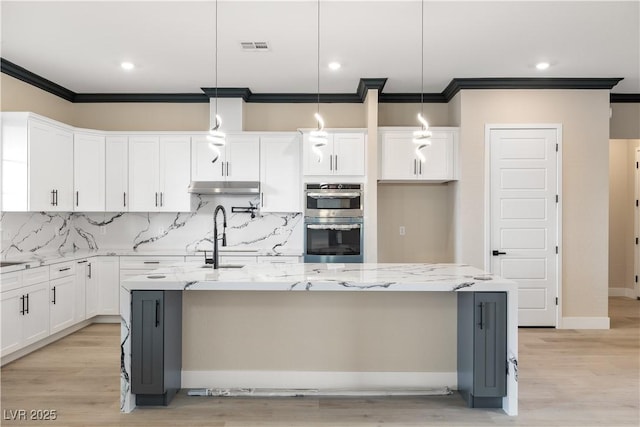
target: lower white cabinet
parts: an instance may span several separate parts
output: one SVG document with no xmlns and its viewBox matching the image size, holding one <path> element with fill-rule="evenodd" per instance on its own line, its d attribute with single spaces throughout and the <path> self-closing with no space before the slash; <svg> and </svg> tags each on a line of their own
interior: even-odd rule
<svg viewBox="0 0 640 427">
<path fill-rule="evenodd" d="M 79 279 L 84 283 L 85 293 L 85 319 L 91 318 L 99 314 L 98 309 L 99 304 L 98 299 L 98 279 L 96 276 L 94 268 L 95 258 L 91 258 L 84 260 L 87 262 L 78 264 L 80 269 L 82 270 L 82 274 L 78 273 Z"/>
<path fill-rule="evenodd" d="M 49 336 L 49 281 L 44 282 L 0 293 L 1 335 L 0 355 L 3 356 Z"/>
<path fill-rule="evenodd" d="M 88 266 L 89 260 L 87 259 L 76 260 L 75 276 L 76 288 L 75 300 L 76 310 L 76 321 L 80 322 L 86 319 L 87 305 L 87 277 L 90 271 Z"/>
<path fill-rule="evenodd" d="M 50 333 L 58 332 L 67 328 L 76 323 L 77 319 L 76 310 L 77 306 L 76 265 L 75 261 L 69 261 L 50 265 L 49 301 Z"/>
<path fill-rule="evenodd" d="M 97 291 L 97 295 L 98 305 L 97 310 L 99 315 L 119 315 L 119 267 L 119 257 L 115 256 L 102 256 L 97 258 L 97 263 L 96 268 L 98 282 Z"/>
</svg>

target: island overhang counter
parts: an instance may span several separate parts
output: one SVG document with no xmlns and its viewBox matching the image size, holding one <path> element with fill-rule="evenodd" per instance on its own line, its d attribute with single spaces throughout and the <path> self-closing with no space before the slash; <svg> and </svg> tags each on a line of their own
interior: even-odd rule
<svg viewBox="0 0 640 427">
<path fill-rule="evenodd" d="M 262 292 L 294 292 L 299 295 L 296 291 L 327 293 L 331 292 L 368 293 L 374 292 L 382 298 L 389 293 L 417 293 L 436 296 L 445 293 L 457 299 L 457 330 L 458 382 L 449 385 L 453 389 L 459 389 L 469 404 L 476 407 L 491 406 L 497 401 L 508 415 L 517 415 L 517 283 L 495 276 L 470 266 L 457 264 L 256 264 L 235 268 L 223 268 L 215 270 L 208 266 L 194 263 L 160 269 L 122 281 L 120 300 L 122 321 L 121 332 L 121 411 L 129 412 L 136 407 L 136 396 L 131 389 L 132 367 L 132 302 L 132 296 L 145 293 L 137 291 L 160 291 L 175 295 L 187 295 L 193 295 L 195 291 L 226 291 L 207 295 L 221 295 L 225 293 Z M 483 398 L 479 387 L 473 392 L 474 365 L 487 362 L 472 356 L 478 352 L 477 345 L 496 344 L 497 338 L 498 349 L 496 371 L 505 372 L 504 376 L 495 374 L 505 391 L 500 398 Z M 493 300 L 494 296 L 503 297 L 503 308 Z M 156 301 L 155 326 L 159 324 Z M 500 322 L 505 331 L 500 333 Z M 436 344 L 432 351 L 439 351 Z M 217 387 L 214 383 L 205 387 Z M 423 384 L 427 388 L 433 384 Z M 474 338 L 479 331 L 481 336 Z M 503 347 L 498 346 L 503 340 Z"/>
</svg>

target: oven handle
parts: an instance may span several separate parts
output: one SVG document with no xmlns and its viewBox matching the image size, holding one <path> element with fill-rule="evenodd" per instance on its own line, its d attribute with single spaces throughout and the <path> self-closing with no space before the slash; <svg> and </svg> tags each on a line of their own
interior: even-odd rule
<svg viewBox="0 0 640 427">
<path fill-rule="evenodd" d="M 330 193 L 329 193 L 307 192 L 307 196 L 309 197 L 316 198 L 355 198 L 360 197 L 360 193 L 353 192 L 349 193 L 336 193 L 338 192 Z"/>
<path fill-rule="evenodd" d="M 361 228 L 361 224 L 337 225 L 339 224 L 307 224 L 307 229 L 324 230 L 351 230 Z"/>
</svg>

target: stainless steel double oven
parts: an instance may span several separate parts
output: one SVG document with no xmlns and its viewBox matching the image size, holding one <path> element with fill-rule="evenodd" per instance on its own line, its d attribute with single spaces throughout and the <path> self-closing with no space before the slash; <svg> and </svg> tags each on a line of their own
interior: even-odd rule
<svg viewBox="0 0 640 427">
<path fill-rule="evenodd" d="M 305 187 L 305 199 L 304 242 L 305 249 L 304 262 L 341 263 L 363 263 L 363 193 L 362 184 L 314 184 L 308 183 Z"/>
</svg>

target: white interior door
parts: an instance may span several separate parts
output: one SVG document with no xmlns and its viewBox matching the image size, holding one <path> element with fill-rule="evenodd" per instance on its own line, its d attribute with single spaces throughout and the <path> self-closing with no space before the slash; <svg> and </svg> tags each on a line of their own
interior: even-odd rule
<svg viewBox="0 0 640 427">
<path fill-rule="evenodd" d="M 519 282 L 519 326 L 556 326 L 557 312 L 556 298 L 558 294 L 557 214 L 558 208 L 556 197 L 558 193 L 557 158 L 558 130 L 554 128 L 511 128 L 505 129 L 495 128 L 490 130 L 490 233 L 491 269 L 493 273 Z"/>
</svg>

